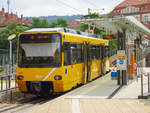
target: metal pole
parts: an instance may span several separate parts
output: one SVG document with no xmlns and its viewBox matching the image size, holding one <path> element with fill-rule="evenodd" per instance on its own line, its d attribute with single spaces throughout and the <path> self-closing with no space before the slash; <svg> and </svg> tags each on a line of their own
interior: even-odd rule
<svg viewBox="0 0 150 113">
<path fill-rule="evenodd" d="M 141 74 L 141 97 L 143 97 L 143 74 Z"/>
<path fill-rule="evenodd" d="M 8 100 L 8 86 L 7 81 L 8 77 L 7 79 L 8 76 L 6 76 L 6 100 Z"/>
<path fill-rule="evenodd" d="M 12 41 L 10 39 L 10 71 L 12 67 Z M 11 71 L 10 72 L 11 74 Z"/>
<path fill-rule="evenodd" d="M 120 70 L 118 70 L 117 73 L 117 85 L 120 85 Z"/>
<path fill-rule="evenodd" d="M 149 79 L 150 77 L 150 73 L 148 73 L 148 96 L 150 93 L 150 83 Z"/>
<path fill-rule="evenodd" d="M 122 50 L 124 50 L 125 52 L 126 57 L 127 56 L 126 52 L 126 29 L 123 29 L 123 33 L 122 46 Z M 127 73 L 126 69 L 124 70 L 122 70 L 122 74 L 123 78 L 122 76 L 123 80 L 123 83 L 121 84 L 126 85 L 127 85 L 127 78 L 126 71 Z M 126 59 L 126 61 L 127 61 L 127 60 Z M 127 69 L 127 66 L 126 67 Z"/>
<path fill-rule="evenodd" d="M 118 43 L 118 47 L 117 45 L 119 51 L 120 49 L 121 51 L 121 46 L 120 42 L 121 44 L 121 39 L 122 35 L 119 31 L 118 34 L 118 41 L 117 39 Z M 120 82 L 121 76 L 120 78 L 121 72 L 120 70 L 117 70 L 117 85 L 118 85 L 122 84 Z"/>
</svg>

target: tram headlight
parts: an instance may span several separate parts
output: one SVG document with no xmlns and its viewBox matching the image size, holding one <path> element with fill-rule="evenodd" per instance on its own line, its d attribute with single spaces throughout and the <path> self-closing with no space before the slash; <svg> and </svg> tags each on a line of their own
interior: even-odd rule
<svg viewBox="0 0 150 113">
<path fill-rule="evenodd" d="M 23 80 L 25 78 L 21 75 L 20 75 L 16 78 L 19 80 Z"/>
<path fill-rule="evenodd" d="M 58 75 L 57 75 L 53 78 L 56 80 L 62 80 L 62 76 Z"/>
</svg>

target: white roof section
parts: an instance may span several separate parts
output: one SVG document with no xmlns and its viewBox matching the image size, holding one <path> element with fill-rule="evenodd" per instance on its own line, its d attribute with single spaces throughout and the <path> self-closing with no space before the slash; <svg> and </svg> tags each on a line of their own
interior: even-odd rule
<svg viewBox="0 0 150 113">
<path fill-rule="evenodd" d="M 26 32 L 55 32 L 62 31 L 63 28 L 33 28 L 33 29 L 25 31 Z"/>
<path fill-rule="evenodd" d="M 79 20 L 82 22 L 86 24 L 87 24 L 97 27 L 99 29 L 104 30 L 108 32 L 110 32 L 114 34 L 116 34 L 119 30 L 121 33 L 123 29 L 127 30 L 130 33 L 136 32 L 139 35 L 150 35 L 150 30 L 141 23 L 135 18 L 132 16 L 128 16 L 126 17 L 122 17 L 112 18 L 108 18 L 92 19 L 85 19 Z"/>
</svg>

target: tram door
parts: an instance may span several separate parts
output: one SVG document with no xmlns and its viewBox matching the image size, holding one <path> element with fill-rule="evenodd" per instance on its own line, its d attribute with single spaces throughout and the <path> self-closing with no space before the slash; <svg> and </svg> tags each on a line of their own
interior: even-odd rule
<svg viewBox="0 0 150 113">
<path fill-rule="evenodd" d="M 88 63 L 89 59 L 89 52 L 88 54 L 89 50 L 89 46 L 87 42 L 85 42 L 83 46 L 83 57 L 84 61 L 83 72 L 83 84 L 85 84 L 89 81 L 90 77 L 89 78 L 90 74 L 90 72 L 89 61 Z"/>
<path fill-rule="evenodd" d="M 100 50 L 101 60 L 101 75 L 104 75 L 105 73 L 105 63 L 104 65 L 105 59 L 104 60 L 105 56 L 105 47 L 104 46 L 100 46 Z"/>
</svg>

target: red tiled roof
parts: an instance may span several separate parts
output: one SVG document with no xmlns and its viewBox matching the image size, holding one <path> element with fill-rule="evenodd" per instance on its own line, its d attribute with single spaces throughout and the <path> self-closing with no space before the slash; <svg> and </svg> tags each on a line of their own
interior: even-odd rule
<svg viewBox="0 0 150 113">
<path fill-rule="evenodd" d="M 141 4 L 146 4 L 150 3 L 150 0 L 126 0 L 124 1 L 114 8 L 118 8 L 116 9 L 121 8 L 130 6 L 143 5 Z"/>
<path fill-rule="evenodd" d="M 10 14 L 4 12 L 4 10 L 3 8 L 1 12 L 0 10 L 0 26 L 6 26 L 7 23 L 14 21 L 16 21 L 25 26 L 28 26 L 32 23 L 28 20 L 23 18 L 23 14 L 21 18 L 20 18 L 15 14 L 12 13 Z"/>
<path fill-rule="evenodd" d="M 119 15 L 122 13 L 120 11 L 125 8 L 131 6 L 138 7 L 139 8 L 139 12 L 142 13 L 146 13 L 150 11 L 150 0 L 126 0 L 124 1 L 115 7 L 113 11 L 110 13 L 109 17 L 112 17 L 114 15 Z"/>
<path fill-rule="evenodd" d="M 69 21 L 68 24 L 70 28 L 75 28 L 80 26 L 82 24 L 78 21 Z"/>
</svg>

